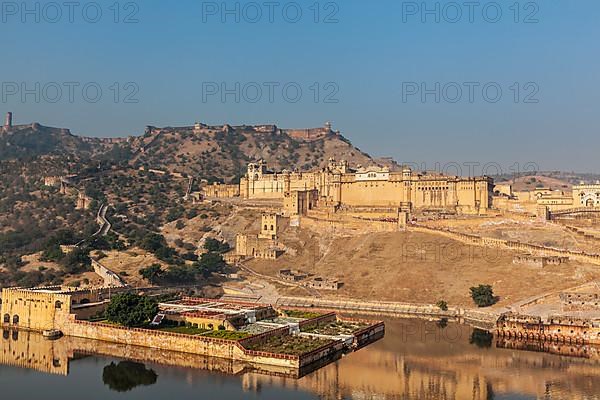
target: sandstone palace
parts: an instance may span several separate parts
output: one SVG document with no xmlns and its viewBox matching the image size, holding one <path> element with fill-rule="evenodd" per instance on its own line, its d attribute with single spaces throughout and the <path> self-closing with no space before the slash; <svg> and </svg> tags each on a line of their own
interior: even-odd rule
<svg viewBox="0 0 600 400">
<path fill-rule="evenodd" d="M 327 167 L 320 170 L 308 172 L 292 172 L 284 170 L 278 173 L 269 171 L 264 161 L 249 164 L 246 175 L 241 179 L 239 186 L 239 196 L 248 199 L 283 199 L 286 212 L 293 214 L 301 214 L 307 209 L 329 207 L 336 211 L 341 210 L 398 209 L 406 212 L 430 210 L 461 214 L 484 214 L 491 206 L 491 198 L 493 191 L 493 180 L 488 177 L 466 177 L 450 176 L 433 173 L 417 173 L 406 167 L 396 173 L 385 167 L 350 168 L 347 162 L 330 159 Z M 233 192 L 231 185 L 217 185 L 207 189 L 210 197 L 225 197 Z"/>
</svg>

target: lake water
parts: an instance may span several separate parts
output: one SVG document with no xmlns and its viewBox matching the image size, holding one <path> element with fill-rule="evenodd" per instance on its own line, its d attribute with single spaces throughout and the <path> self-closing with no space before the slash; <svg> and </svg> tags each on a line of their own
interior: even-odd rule
<svg viewBox="0 0 600 400">
<path fill-rule="evenodd" d="M 51 342 L 25 332 L 14 333 L 6 331 L 0 341 L 0 383 L 2 399 L 103 399 L 223 399 L 338 399 L 471 400 L 526 400 L 533 399 L 556 400 L 584 400 L 600 399 L 600 356 L 595 348 L 542 345 L 522 342 L 499 342 L 488 334 L 462 325 L 414 320 L 386 320 L 386 335 L 383 339 L 299 379 L 293 379 L 247 372 L 232 362 L 220 360 L 199 361 L 186 355 L 147 350 L 142 354 L 126 346 L 107 344 L 100 345 L 102 355 L 92 354 L 89 349 L 99 348 L 97 342 L 66 338 Z M 170 367 L 160 363 L 170 359 Z M 575 357 L 551 353 L 580 355 Z"/>
</svg>

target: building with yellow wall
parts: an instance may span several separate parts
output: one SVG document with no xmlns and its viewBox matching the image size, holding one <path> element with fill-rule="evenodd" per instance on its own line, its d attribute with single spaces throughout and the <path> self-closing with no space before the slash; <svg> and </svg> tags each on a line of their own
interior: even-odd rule
<svg viewBox="0 0 600 400">
<path fill-rule="evenodd" d="M 247 174 L 240 181 L 240 196 L 249 199 L 284 199 L 288 196 L 288 203 L 293 200 L 288 193 L 317 191 L 319 204 L 337 207 L 379 207 L 402 208 L 408 210 L 441 210 L 460 213 L 485 213 L 491 206 L 493 180 L 488 177 L 466 177 L 450 176 L 434 173 L 415 173 L 409 168 L 405 168 L 401 171 L 393 172 L 386 168 L 374 167 L 351 169 L 345 161 L 339 162 L 331 159 L 328 166 L 322 170 L 310 172 L 290 172 L 285 170 L 280 173 L 269 171 L 264 161 L 249 164 Z M 306 203 L 306 194 L 302 200 Z"/>
<path fill-rule="evenodd" d="M 104 288 L 84 290 L 57 286 L 49 287 L 28 289 L 14 288 L 8 288 L 2 289 L 2 299 L 0 311 L 2 324 L 13 327 L 31 329 L 40 331 L 54 329 L 57 320 L 64 320 L 71 314 L 86 316 L 95 313 L 104 306 L 105 301 L 108 297 L 109 288 Z"/>
<path fill-rule="evenodd" d="M 600 182 L 596 182 L 595 184 L 586 184 L 582 183 L 579 185 L 574 185 L 572 191 L 572 195 L 573 203 L 574 207 L 600 207 Z"/>
</svg>

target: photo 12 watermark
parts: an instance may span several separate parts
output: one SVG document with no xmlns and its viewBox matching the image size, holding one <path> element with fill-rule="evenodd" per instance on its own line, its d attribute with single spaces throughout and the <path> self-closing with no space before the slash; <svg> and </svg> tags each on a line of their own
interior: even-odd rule
<svg viewBox="0 0 600 400">
<path fill-rule="evenodd" d="M 447 243 L 438 241 L 426 241 L 422 242 L 404 242 L 400 247 L 400 251 L 401 259 L 404 264 L 419 263 L 423 262 L 443 265 L 459 263 L 476 264 L 480 265 L 497 262 L 501 259 L 502 251 L 499 247 L 489 247 L 468 245 L 460 242 L 451 242 Z"/>
<path fill-rule="evenodd" d="M 267 82 L 212 82 L 202 82 L 202 103 L 214 102 L 229 103 L 269 103 L 271 104 L 281 102 L 294 104 L 299 102 L 306 101 L 323 104 L 336 104 L 340 102 L 338 96 L 340 92 L 340 88 L 338 84 L 332 81 L 323 83 L 319 82 L 303 83 L 290 81 L 286 82 L 267 81 Z"/>
<path fill-rule="evenodd" d="M 443 2 L 406 1 L 401 4 L 402 23 L 433 23 L 437 24 L 442 23 L 452 24 L 465 23 L 473 24 L 479 22 L 494 24 L 506 21 L 518 24 L 535 24 L 539 23 L 540 6 L 538 2 L 513 2 L 507 1 L 499 2 L 491 1 L 487 2 L 471 1 L 457 2 L 453 1 Z"/>
<path fill-rule="evenodd" d="M 96 82 L 79 82 L 75 81 L 57 82 L 22 82 L 9 81 L 0 83 L 0 94 L 1 102 L 5 104 L 18 102 L 23 103 L 72 103 L 81 102 L 94 104 L 103 101 L 103 100 L 122 104 L 135 104 L 139 103 L 138 95 L 140 91 L 139 85 L 135 82 L 113 82 L 109 84 L 103 84 Z"/>
<path fill-rule="evenodd" d="M 402 103 L 460 103 L 471 104 L 479 102 L 491 104 L 508 101 L 518 104 L 538 104 L 540 101 L 539 96 L 540 90 L 540 86 L 535 82 L 530 81 L 525 83 L 515 82 L 508 84 L 490 81 L 486 82 L 470 81 L 466 82 L 427 82 L 423 81 L 419 82 L 412 81 L 410 82 L 402 82 L 401 94 L 402 96 Z"/>
<path fill-rule="evenodd" d="M 79 22 L 94 24 L 107 21 L 117 24 L 134 24 L 139 22 L 140 7 L 138 2 L 119 2 L 109 3 L 68 1 L 60 2 L 51 1 L 47 2 L 29 2 L 1 1 L 0 6 L 0 19 L 3 24 L 15 23 L 28 24 L 37 24 L 44 23 L 48 24 L 67 23 L 74 24 Z"/>
<path fill-rule="evenodd" d="M 485 176 L 491 177 L 498 176 L 509 176 L 516 177 L 533 174 L 541 170 L 538 163 L 532 161 L 522 162 L 515 162 L 510 164 L 491 161 L 464 161 L 460 162 L 456 161 L 442 162 L 408 161 L 402 161 L 401 165 L 416 171 L 432 172 L 443 175 L 450 176 L 468 177 Z"/>
<path fill-rule="evenodd" d="M 224 23 L 245 23 L 249 24 L 266 23 L 272 24 L 280 22 L 294 24 L 304 21 L 308 21 L 317 24 L 335 24 L 339 22 L 339 18 L 340 6 L 338 2 L 329 1 L 325 2 L 301 3 L 292 1 L 288 2 L 268 1 L 262 2 L 248 1 L 237 2 L 229 1 L 212 1 L 201 3 L 201 18 L 203 23 L 215 22 Z"/>
</svg>

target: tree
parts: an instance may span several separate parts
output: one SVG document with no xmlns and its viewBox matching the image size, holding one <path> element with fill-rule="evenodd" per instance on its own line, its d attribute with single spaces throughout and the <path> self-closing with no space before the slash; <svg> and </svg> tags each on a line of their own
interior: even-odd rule
<svg viewBox="0 0 600 400">
<path fill-rule="evenodd" d="M 209 277 L 213 273 L 222 272 L 227 265 L 224 260 L 221 254 L 209 252 L 201 255 L 200 260 L 194 264 L 198 270 L 205 278 Z"/>
<path fill-rule="evenodd" d="M 174 265 L 167 270 L 164 275 L 164 280 L 169 283 L 174 284 L 189 284 L 195 282 L 196 278 L 196 274 L 193 269 L 184 265 Z"/>
<path fill-rule="evenodd" d="M 113 296 L 106 310 L 106 316 L 108 320 L 129 327 L 142 325 L 152 319 L 158 312 L 158 305 L 157 301 L 146 296 L 142 296 L 132 293 L 123 293 Z"/>
<path fill-rule="evenodd" d="M 498 301 L 498 298 L 493 294 L 493 290 L 491 285 L 484 285 L 482 284 L 478 286 L 470 288 L 472 298 L 475 303 L 478 307 L 488 307 L 494 304 Z"/>
<path fill-rule="evenodd" d="M 230 250 L 230 247 L 228 243 L 220 241 L 216 239 L 212 238 L 207 238 L 204 244 L 204 248 L 209 252 L 224 253 Z"/>
<path fill-rule="evenodd" d="M 68 273 L 75 274 L 91 270 L 91 260 L 89 256 L 89 249 L 82 247 L 76 247 L 69 253 L 65 257 L 61 259 L 60 263 L 65 269 Z"/>
<path fill-rule="evenodd" d="M 139 269 L 139 273 L 141 276 L 152 284 L 157 284 L 160 278 L 164 272 L 160 264 L 156 263 L 145 268 Z"/>
</svg>

